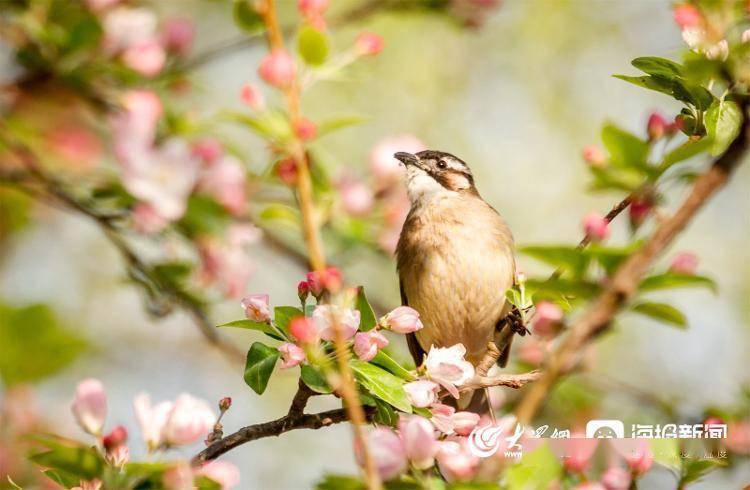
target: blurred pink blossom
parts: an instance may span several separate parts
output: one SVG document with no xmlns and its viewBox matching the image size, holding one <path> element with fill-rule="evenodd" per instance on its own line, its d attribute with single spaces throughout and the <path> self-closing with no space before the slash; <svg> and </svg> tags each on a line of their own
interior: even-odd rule
<svg viewBox="0 0 750 490">
<path fill-rule="evenodd" d="M 277 350 L 281 353 L 282 359 L 280 366 L 281 369 L 287 369 L 301 364 L 305 359 L 305 353 L 303 349 L 292 343 L 286 342 L 277 347 Z"/>
<path fill-rule="evenodd" d="M 252 109 L 257 110 L 263 109 L 265 105 L 264 97 L 260 89 L 255 84 L 247 83 L 242 86 L 240 93 L 240 97 L 243 103 L 244 103 Z"/>
<path fill-rule="evenodd" d="M 121 6 L 106 13 L 103 20 L 104 40 L 105 50 L 111 53 L 121 52 L 135 46 L 150 42 L 156 41 L 158 19 L 154 11 L 143 7 L 135 8 Z"/>
<path fill-rule="evenodd" d="M 378 54 L 384 49 L 384 42 L 382 37 L 376 34 L 367 32 L 363 32 L 358 35 L 355 41 L 355 53 L 361 56 L 373 56 Z M 406 149 L 401 151 L 407 151 Z"/>
<path fill-rule="evenodd" d="M 262 59 L 258 69 L 259 76 L 267 83 L 278 88 L 285 88 L 291 85 L 296 75 L 295 62 L 288 52 L 282 49 L 276 49 L 269 53 Z"/>
<path fill-rule="evenodd" d="M 452 416 L 453 428 L 455 433 L 462 436 L 468 436 L 478 424 L 480 420 L 480 416 L 475 413 L 465 411 L 461 411 L 456 413 Z"/>
<path fill-rule="evenodd" d="M 323 14 L 327 10 L 329 6 L 330 0 L 298 0 L 298 8 L 300 12 L 305 16 L 310 16 L 314 17 Z"/>
<path fill-rule="evenodd" d="M 689 275 L 695 274 L 699 261 L 696 254 L 689 252 L 680 252 L 674 256 L 669 267 L 670 271 L 680 274 Z"/>
<path fill-rule="evenodd" d="M 167 417 L 163 430 L 163 437 L 165 442 L 170 445 L 185 445 L 201 440 L 212 430 L 216 420 L 216 416 L 205 401 L 194 397 L 188 394 L 179 395 Z"/>
<path fill-rule="evenodd" d="M 77 386 L 71 409 L 76 420 L 80 427 L 89 434 L 96 435 L 101 434 L 106 416 L 107 412 L 107 399 L 103 384 L 99 380 L 92 378 L 82 380 Z"/>
<path fill-rule="evenodd" d="M 123 425 L 118 425 L 102 438 L 102 446 L 108 451 L 122 445 L 126 442 L 128 435 L 127 430 Z"/>
<path fill-rule="evenodd" d="M 344 211 L 352 216 L 359 217 L 367 215 L 372 210 L 374 202 L 374 196 L 372 191 L 369 186 L 348 176 L 345 176 L 339 180 L 338 185 L 339 194 Z"/>
<path fill-rule="evenodd" d="M 369 330 L 371 331 L 357 333 L 354 337 L 353 348 L 356 355 L 363 361 L 369 361 L 375 357 L 379 349 L 386 347 L 389 343 L 388 339 L 383 334 L 376 330 Z"/>
<path fill-rule="evenodd" d="M 380 187 L 386 187 L 399 180 L 403 172 L 403 168 L 399 161 L 392 156 L 399 151 L 411 153 L 415 153 L 426 149 L 424 143 L 415 136 L 408 134 L 402 134 L 385 138 L 378 142 L 373 148 L 370 155 L 370 166 L 376 180 Z"/>
<path fill-rule="evenodd" d="M 152 205 L 144 202 L 140 202 L 135 205 L 132 212 L 133 227 L 138 232 L 147 235 L 157 233 L 164 229 L 170 222 L 159 214 Z"/>
<path fill-rule="evenodd" d="M 629 211 L 629 217 L 631 225 L 635 227 L 640 226 L 652 210 L 653 207 L 651 202 L 647 199 L 637 199 L 633 199 L 628 209 Z"/>
<path fill-rule="evenodd" d="M 99 12 L 104 10 L 115 5 L 121 1 L 119 0 L 85 0 L 87 7 L 94 11 Z"/>
<path fill-rule="evenodd" d="M 338 328 L 340 328 L 344 339 L 349 339 L 357 332 L 360 322 L 360 311 L 335 305 L 320 305 L 315 308 L 312 315 L 312 319 L 319 333 L 320 337 L 324 340 L 330 341 L 334 340 L 335 335 L 334 330 L 334 325 L 338 323 Z"/>
<path fill-rule="evenodd" d="M 314 344 L 318 342 L 319 338 L 319 333 L 312 319 L 308 317 L 296 317 L 291 320 L 289 327 L 290 333 L 295 339 L 304 344 Z"/>
<path fill-rule="evenodd" d="M 240 471 L 235 465 L 227 461 L 213 461 L 206 464 L 197 470 L 196 474 L 200 476 L 206 476 L 220 485 L 221 490 L 228 490 L 239 484 L 240 478 Z"/>
<path fill-rule="evenodd" d="M 165 471 L 162 477 L 162 482 L 166 490 L 195 490 L 194 479 L 194 474 L 192 469 L 188 463 L 180 461 Z"/>
<path fill-rule="evenodd" d="M 123 63 L 130 68 L 139 73 L 148 77 L 152 77 L 160 73 L 164 66 L 166 61 L 166 53 L 161 43 L 157 40 L 151 40 L 134 45 L 126 49 L 122 56 Z"/>
<path fill-rule="evenodd" d="M 404 471 L 407 467 L 407 461 L 405 449 L 402 441 L 390 428 L 380 427 L 371 430 L 365 437 L 365 443 L 373 460 L 381 479 L 386 480 L 390 480 L 394 478 Z M 361 448 L 355 445 L 355 455 L 360 466 L 364 464 Z"/>
<path fill-rule="evenodd" d="M 533 366 L 539 366 L 545 358 L 545 344 L 533 337 L 529 337 L 521 342 L 518 348 L 518 356 L 521 361 Z"/>
<path fill-rule="evenodd" d="M 213 163 L 224 154 L 223 146 L 216 138 L 203 138 L 192 143 L 192 152 L 205 163 Z"/>
<path fill-rule="evenodd" d="M 724 442 L 727 448 L 732 452 L 737 454 L 750 455 L 750 420 L 744 420 L 735 422 L 729 423 L 727 429 L 727 436 Z"/>
<path fill-rule="evenodd" d="M 155 138 L 157 124 L 163 112 L 162 104 L 156 93 L 146 90 L 131 90 L 124 93 L 121 100 L 123 110 L 115 115 L 111 121 L 113 132 L 115 153 L 121 164 L 128 165 L 144 156 L 151 148 Z"/>
<path fill-rule="evenodd" d="M 648 119 L 647 126 L 647 132 L 650 140 L 656 140 L 661 138 L 665 135 L 669 128 L 670 124 L 660 113 L 655 111 L 656 112 L 651 113 Z"/>
<path fill-rule="evenodd" d="M 306 141 L 314 139 L 317 133 L 317 126 L 311 120 L 304 118 L 300 118 L 294 122 L 294 131 L 297 136 L 300 140 Z"/>
<path fill-rule="evenodd" d="M 450 347 L 442 348 L 432 346 L 429 351 L 425 362 L 426 372 L 428 378 L 438 383 L 448 390 L 457 399 L 459 395 L 457 387 L 462 385 L 466 382 L 474 377 L 474 366 L 469 362 L 464 359 L 466 350 L 463 344 L 457 344 Z"/>
<path fill-rule="evenodd" d="M 423 328 L 419 313 L 413 308 L 406 306 L 401 306 L 396 308 L 383 317 L 381 324 L 385 327 L 397 333 L 405 334 L 415 332 Z"/>
<path fill-rule="evenodd" d="M 473 455 L 468 448 L 468 442 L 466 438 L 454 438 L 441 442 L 437 455 L 438 466 L 441 472 L 449 482 L 466 480 L 470 480 L 475 475 L 479 465 L 479 458 Z"/>
<path fill-rule="evenodd" d="M 553 451 L 561 460 L 565 469 L 570 472 L 575 473 L 583 473 L 589 466 L 598 445 L 599 440 L 586 438 L 580 434 L 573 434 L 570 439 L 550 439 L 550 447 Z"/>
<path fill-rule="evenodd" d="M 268 322 L 271 317 L 271 312 L 269 302 L 269 294 L 252 294 L 242 298 L 241 305 L 245 312 L 246 317 L 251 320 L 257 322 Z"/>
<path fill-rule="evenodd" d="M 103 484 L 101 480 L 97 479 L 91 480 L 81 480 L 78 487 L 74 487 L 70 490 L 99 490 L 103 488 L 102 486 Z"/>
<path fill-rule="evenodd" d="M 195 25 L 190 19 L 184 18 L 172 18 L 165 21 L 163 28 L 163 45 L 169 51 L 181 56 L 185 55 L 189 52 L 195 37 Z"/>
<path fill-rule="evenodd" d="M 105 456 L 108 463 L 117 468 L 120 468 L 130 461 L 130 454 L 128 446 L 123 445 L 119 445 L 107 451 L 106 456 Z"/>
<path fill-rule="evenodd" d="M 688 4 L 680 4 L 673 7 L 673 16 L 674 20 L 681 29 L 688 27 L 696 27 L 701 25 L 703 21 L 701 13 L 695 6 Z"/>
<path fill-rule="evenodd" d="M 583 226 L 585 234 L 593 241 L 597 242 L 605 240 L 609 235 L 609 223 L 604 217 L 596 213 L 593 212 L 586 215 L 583 220 Z"/>
<path fill-rule="evenodd" d="M 606 156 L 603 151 L 598 146 L 592 145 L 588 145 L 583 147 L 582 154 L 585 162 L 589 164 L 590 166 L 599 168 L 604 166 L 606 163 Z"/>
<path fill-rule="evenodd" d="M 407 383 L 404 386 L 409 402 L 414 406 L 420 408 L 428 407 L 437 402 L 437 396 L 439 389 L 439 385 L 433 381 L 425 380 L 419 380 Z"/>
<path fill-rule="evenodd" d="M 621 439 L 617 438 L 609 441 L 611 445 L 620 456 L 622 456 L 633 474 L 637 476 L 646 473 L 651 467 L 653 463 L 653 456 L 648 439 Z"/>
<path fill-rule="evenodd" d="M 60 156 L 66 161 L 67 165 L 75 170 L 89 170 L 97 164 L 102 152 L 102 144 L 99 138 L 91 131 L 79 125 L 62 125 L 54 128 L 45 135 L 47 143 L 54 153 Z"/>
<path fill-rule="evenodd" d="M 247 206 L 246 183 L 246 172 L 241 162 L 235 157 L 231 155 L 225 155 L 202 170 L 198 186 L 200 190 L 209 194 L 234 215 L 239 215 L 243 213 Z"/>
<path fill-rule="evenodd" d="M 295 161 L 290 158 L 282 160 L 276 165 L 276 172 L 279 178 L 285 185 L 292 186 L 296 185 L 298 173 L 297 165 Z"/>
<path fill-rule="evenodd" d="M 329 267 L 321 271 L 312 271 L 306 274 L 306 280 L 308 284 L 310 293 L 318 299 L 324 291 L 337 292 L 343 284 L 343 278 L 340 270 L 335 267 Z"/>
<path fill-rule="evenodd" d="M 541 301 L 536 306 L 536 312 L 534 316 L 532 327 L 535 334 L 545 338 L 549 338 L 553 337 L 557 334 L 561 322 L 563 318 L 563 310 L 556 304 L 546 301 Z"/>
<path fill-rule="evenodd" d="M 602 474 L 602 483 L 607 490 L 627 490 L 630 488 L 631 480 L 631 476 L 629 472 L 619 466 L 611 466 Z"/>
<path fill-rule="evenodd" d="M 145 393 L 140 393 L 134 399 L 133 403 L 135 415 L 141 429 L 143 439 L 146 443 L 148 450 L 152 451 L 162 445 L 164 441 L 163 436 L 163 431 L 170 413 L 174 404 L 170 401 L 164 401 L 152 407 L 150 396 Z"/>
<path fill-rule="evenodd" d="M 601 483 L 589 481 L 587 482 L 580 483 L 573 488 L 573 490 L 607 490 Z"/>
<path fill-rule="evenodd" d="M 258 242 L 262 235 L 262 230 L 249 223 L 235 223 L 230 225 L 223 240 L 212 237 L 205 237 L 198 242 L 198 249 L 201 259 L 200 278 L 204 283 L 216 285 L 223 289 L 228 298 L 237 298 L 242 296 L 247 283 L 254 272 L 256 267 L 248 251 L 248 247 Z"/>
<path fill-rule="evenodd" d="M 433 425 L 425 418 L 417 415 L 402 415 L 399 421 L 398 427 L 399 433 L 403 442 L 404 451 L 406 456 L 415 468 L 422 470 L 430 468 L 434 463 L 434 458 L 439 447 L 436 437 Z"/>
</svg>

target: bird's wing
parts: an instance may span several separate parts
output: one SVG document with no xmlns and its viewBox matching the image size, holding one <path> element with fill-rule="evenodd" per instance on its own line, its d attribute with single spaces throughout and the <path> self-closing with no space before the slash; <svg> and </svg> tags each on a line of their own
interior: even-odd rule
<svg viewBox="0 0 750 490">
<path fill-rule="evenodd" d="M 419 343 L 414 332 L 406 334 L 407 344 L 416 366 L 419 367 L 423 361 L 426 353 Z M 408 306 L 408 302 L 402 280 L 399 281 L 401 300 L 403 306 Z"/>
</svg>

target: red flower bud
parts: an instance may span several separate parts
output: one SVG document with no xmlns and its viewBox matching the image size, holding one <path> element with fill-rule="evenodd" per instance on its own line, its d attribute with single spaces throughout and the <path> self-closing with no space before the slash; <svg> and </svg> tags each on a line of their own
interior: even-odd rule
<svg viewBox="0 0 750 490">
<path fill-rule="evenodd" d="M 223 397 L 219 402 L 219 407 L 222 412 L 226 411 L 227 410 L 231 407 L 232 401 L 231 397 Z"/>
<path fill-rule="evenodd" d="M 110 451 L 126 442 L 128 435 L 126 428 L 122 425 L 118 425 L 111 431 L 103 437 L 102 442 L 103 447 L 109 452 Z"/>
<path fill-rule="evenodd" d="M 279 162 L 276 167 L 276 171 L 279 178 L 283 183 L 289 186 L 293 186 L 296 185 L 298 175 L 298 171 L 296 162 L 292 158 L 288 158 Z"/>
<path fill-rule="evenodd" d="M 674 6 L 673 13 L 673 18 L 680 28 L 683 29 L 690 27 L 696 27 L 701 25 L 703 21 L 701 13 L 695 6 L 687 4 Z"/>
<path fill-rule="evenodd" d="M 298 283 L 297 289 L 298 291 L 298 296 L 301 302 L 305 302 L 310 292 L 310 287 L 308 282 L 304 280 L 303 280 Z"/>
<path fill-rule="evenodd" d="M 641 225 L 651 211 L 652 209 L 652 204 L 647 200 L 642 200 L 636 199 L 631 202 L 629 209 L 629 214 L 631 225 L 635 228 Z"/>
<path fill-rule="evenodd" d="M 294 124 L 294 130 L 297 137 L 304 141 L 310 140 L 315 138 L 317 132 L 317 128 L 315 124 L 311 121 L 305 118 L 299 118 Z"/>
<path fill-rule="evenodd" d="M 662 138 L 668 130 L 669 126 L 670 126 L 666 119 L 662 115 L 657 112 L 653 112 L 649 117 L 647 125 L 647 132 L 650 140 L 656 140 Z"/>
<path fill-rule="evenodd" d="M 355 43 L 355 50 L 357 54 L 361 56 L 378 54 L 383 49 L 384 45 L 383 38 L 377 34 L 371 33 L 362 33 L 357 36 Z"/>
<path fill-rule="evenodd" d="M 585 216 L 583 223 L 584 230 L 586 234 L 592 241 L 597 242 L 601 241 L 607 238 L 609 234 L 609 225 L 605 218 L 595 213 L 590 213 Z"/>
</svg>

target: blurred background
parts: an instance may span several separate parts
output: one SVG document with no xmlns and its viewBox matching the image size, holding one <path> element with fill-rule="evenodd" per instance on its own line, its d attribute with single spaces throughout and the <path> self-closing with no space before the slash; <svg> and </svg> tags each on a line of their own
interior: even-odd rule
<svg viewBox="0 0 750 490">
<path fill-rule="evenodd" d="M 410 133 L 432 148 L 452 152 L 472 166 L 480 193 L 506 218 L 519 244 L 576 242 L 581 236 L 581 218 L 589 211 L 607 212 L 618 196 L 585 193 L 588 176 L 580 155 L 583 145 L 598 142 L 600 125 L 608 119 L 641 136 L 652 110 L 674 116 L 679 106 L 657 93 L 640 90 L 611 76 L 616 73 L 634 73 L 628 61 L 640 55 L 674 57 L 684 48 L 667 1 L 596 1 L 506 0 L 476 29 L 464 29 L 446 15 L 389 11 L 375 13 L 333 29 L 333 45 L 348 43 L 361 30 L 377 32 L 386 40 L 380 56 L 352 66 L 343 79 L 316 85 L 303 99 L 303 112 L 312 119 L 334 113 L 367 115 L 366 122 L 323 138 L 320 147 L 331 173 L 347 172 L 367 181 L 373 147 L 385 138 Z M 46 423 L 65 435 L 80 436 L 68 409 L 76 382 L 85 376 L 102 379 L 110 397 L 108 422 L 135 426 L 130 400 L 141 390 L 162 401 L 186 391 L 210 401 L 231 395 L 235 403 L 224 419 L 225 431 L 278 417 L 287 407 L 296 387 L 296 373 L 281 372 L 263 396 L 254 395 L 243 382 L 241 370 L 208 346 L 183 312 L 155 320 L 144 311 L 141 291 L 125 282 L 122 258 L 93 223 L 87 219 L 42 205 L 33 206 L 28 224 L 0 239 L 0 297 L 5 304 L 19 306 L 39 303 L 49 306 L 36 318 L 45 335 L 65 337 L 64 347 L 24 351 L 27 362 L 49 367 L 51 374 L 24 388 Z M 616 418 L 631 423 L 699 423 L 707 407 L 735 404 L 750 376 L 747 366 L 750 347 L 750 203 L 746 190 L 750 182 L 750 167 L 743 165 L 728 188 L 718 195 L 679 239 L 673 253 L 686 249 L 700 257 L 699 271 L 718 282 L 718 295 L 701 289 L 663 295 L 687 314 L 690 328 L 682 331 L 624 314 L 589 359 L 591 375 L 612 392 L 596 404 L 600 418 Z M 298 431 L 248 444 L 225 456 L 243 470 L 241 488 L 307 489 L 326 472 L 355 472 L 348 426 L 341 425 L 314 432 Z M 230 50 L 201 63 L 192 73 L 193 90 L 178 103 L 192 113 L 210 116 L 222 108 L 238 108 L 240 87 L 257 79 L 256 68 L 266 49 L 259 44 Z M 363 284 L 376 302 L 389 308 L 399 303 L 395 264 L 385 254 L 334 245 L 331 257 L 351 283 Z M 296 284 L 306 271 L 300 264 L 261 242 L 251 249 L 255 271 L 245 291 L 270 293 L 272 304 L 296 304 Z M 172 1 L 158 3 L 166 15 L 190 16 L 197 33 L 192 51 L 195 55 L 240 36 L 227 5 L 220 2 Z M 269 157 L 264 142 L 244 129 L 225 125 L 214 128 L 241 153 L 250 168 L 260 172 Z M 750 479 L 750 465 L 742 464 L 729 472 L 716 472 L 693 488 L 736 488 Z M 554 394 L 572 406 L 598 394 L 573 379 Z M 242 316 L 238 301 L 226 300 L 212 307 L 212 321 L 218 324 Z M 9 49 L 0 42 L 0 79 L 6 84 L 17 72 Z M 673 488 L 673 479 L 665 470 L 654 470 L 642 482 L 643 488 Z M 668 420 L 641 399 L 646 392 L 673 403 L 673 420 Z M 256 332 L 234 331 L 228 334 L 243 349 L 256 339 Z M 519 257 L 522 270 L 532 273 L 548 270 L 527 257 Z M 563 428 L 575 426 L 575 416 L 563 421 L 559 413 L 546 415 Z M 312 399 L 311 408 L 334 408 L 335 400 Z M 282 15 L 293 15 L 295 1 L 281 0 Z M 623 221 L 615 226 L 614 243 L 627 232 Z M 135 436 L 130 447 L 136 456 L 146 453 Z M 331 8 L 343 11 L 357 2 L 339 1 Z M 197 445 L 179 450 L 187 458 L 200 449 Z M 405 357 L 405 345 L 395 348 Z"/>
</svg>

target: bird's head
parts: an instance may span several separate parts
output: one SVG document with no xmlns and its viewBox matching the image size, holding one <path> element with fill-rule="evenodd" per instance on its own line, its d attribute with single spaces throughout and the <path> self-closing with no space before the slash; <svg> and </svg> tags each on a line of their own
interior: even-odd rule
<svg viewBox="0 0 750 490">
<path fill-rule="evenodd" d="M 403 152 L 398 152 L 393 156 L 406 166 L 406 183 L 408 195 L 412 203 L 431 197 L 453 193 L 460 193 L 477 194 L 472 173 L 464 161 L 453 155 L 445 152 L 430 150 L 426 150 L 414 154 Z"/>
</svg>

